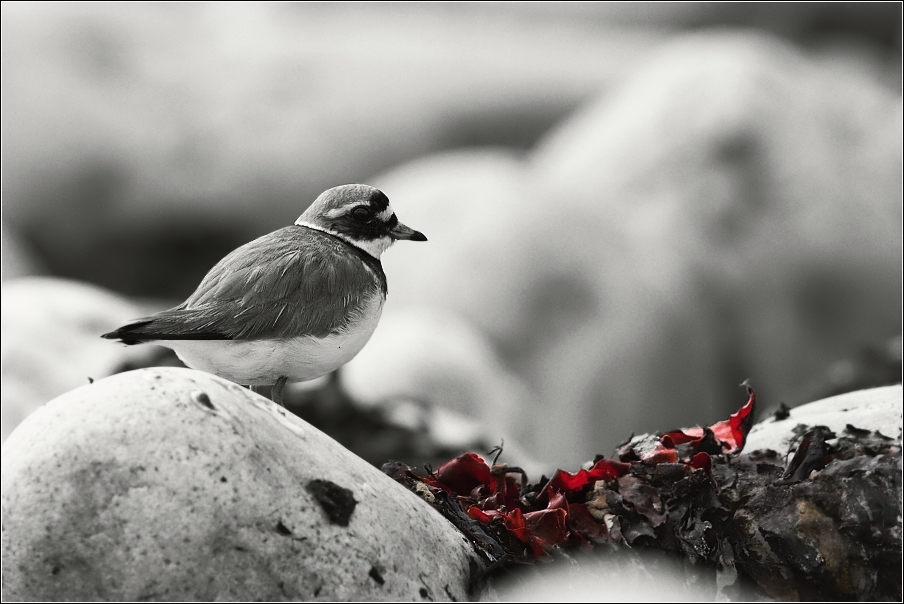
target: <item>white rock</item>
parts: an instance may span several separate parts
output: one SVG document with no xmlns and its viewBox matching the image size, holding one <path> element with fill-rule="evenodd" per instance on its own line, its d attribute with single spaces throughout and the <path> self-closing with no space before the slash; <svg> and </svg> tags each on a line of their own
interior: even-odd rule
<svg viewBox="0 0 904 604">
<path fill-rule="evenodd" d="M 755 425 L 751 430 L 743 451 L 748 452 L 760 449 L 771 449 L 783 454 L 787 453 L 790 442 L 796 437 L 792 431 L 799 423 L 811 427 L 819 425 L 826 426 L 840 437 L 847 424 L 862 430 L 877 431 L 888 437 L 901 440 L 904 423 L 902 385 L 897 385 L 847 393 L 807 404 L 791 409 L 788 419 L 778 420 L 771 417 Z"/>
<path fill-rule="evenodd" d="M 211 375 L 186 369 L 154 368 L 124 373 L 78 388 L 50 402 L 23 422 L 2 447 L 3 600 L 308 600 L 347 601 L 468 599 L 474 551 L 464 537 L 425 502 L 303 421 L 246 389 Z"/>
</svg>

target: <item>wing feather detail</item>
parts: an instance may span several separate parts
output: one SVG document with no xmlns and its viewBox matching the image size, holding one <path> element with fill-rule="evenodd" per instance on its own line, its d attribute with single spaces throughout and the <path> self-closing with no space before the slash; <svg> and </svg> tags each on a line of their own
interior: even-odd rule
<svg viewBox="0 0 904 604">
<path fill-rule="evenodd" d="M 374 295 L 386 296 L 386 279 L 379 261 L 336 237 L 306 227 L 293 225 L 264 236 L 233 251 L 211 269 L 193 294 L 179 306 L 133 322 L 103 336 L 132 344 L 155 340 L 206 339 L 263 339 L 304 334 L 323 337 L 341 330 L 361 312 Z"/>
</svg>

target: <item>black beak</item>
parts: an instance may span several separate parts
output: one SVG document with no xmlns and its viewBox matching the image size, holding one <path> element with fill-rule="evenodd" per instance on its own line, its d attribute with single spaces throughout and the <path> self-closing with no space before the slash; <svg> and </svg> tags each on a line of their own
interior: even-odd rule
<svg viewBox="0 0 904 604">
<path fill-rule="evenodd" d="M 393 239 L 397 240 L 428 241 L 425 235 L 406 226 L 400 222 L 397 223 L 390 231 L 390 235 Z"/>
</svg>

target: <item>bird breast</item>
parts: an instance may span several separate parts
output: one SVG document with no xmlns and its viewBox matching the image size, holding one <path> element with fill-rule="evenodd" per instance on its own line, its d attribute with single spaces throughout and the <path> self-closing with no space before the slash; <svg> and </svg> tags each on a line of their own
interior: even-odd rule
<svg viewBox="0 0 904 604">
<path fill-rule="evenodd" d="M 351 319 L 345 328 L 324 337 L 304 336 L 242 340 L 176 340 L 155 342 L 173 349 L 182 361 L 191 368 L 209 372 L 243 385 L 272 385 L 279 377 L 288 377 L 290 381 L 304 381 L 311 380 L 336 370 L 357 355 L 373 334 L 381 316 L 384 299 L 382 292 L 377 291 Z"/>
</svg>

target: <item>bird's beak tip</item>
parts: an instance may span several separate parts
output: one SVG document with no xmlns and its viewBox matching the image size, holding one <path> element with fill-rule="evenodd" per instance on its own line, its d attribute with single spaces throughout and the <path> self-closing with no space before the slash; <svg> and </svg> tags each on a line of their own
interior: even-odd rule
<svg viewBox="0 0 904 604">
<path fill-rule="evenodd" d="M 400 240 L 423 241 L 427 241 L 426 236 L 422 233 L 411 228 L 401 223 L 397 223 L 395 227 L 390 230 L 390 235 L 393 239 Z"/>
</svg>

